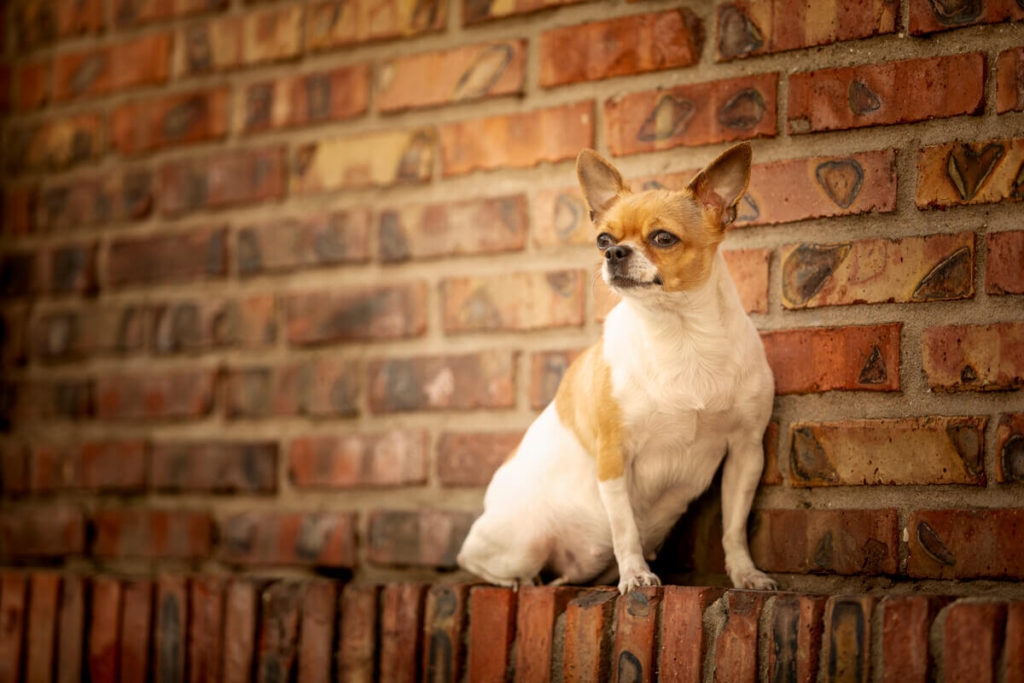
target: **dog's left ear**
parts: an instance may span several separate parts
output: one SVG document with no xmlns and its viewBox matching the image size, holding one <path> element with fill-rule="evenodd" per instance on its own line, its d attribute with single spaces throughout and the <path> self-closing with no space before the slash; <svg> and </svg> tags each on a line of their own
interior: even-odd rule
<svg viewBox="0 0 1024 683">
<path fill-rule="evenodd" d="M 616 168 L 595 151 L 591 149 L 583 149 L 577 157 L 577 173 L 580 186 L 590 213 L 591 220 L 596 227 L 602 216 L 623 195 L 629 193 L 629 188 Z"/>
<path fill-rule="evenodd" d="M 752 154 L 750 143 L 742 143 L 732 147 L 724 152 L 693 178 L 687 187 L 705 210 L 720 217 L 720 222 L 724 227 L 736 219 L 736 206 L 748 187 Z"/>
</svg>

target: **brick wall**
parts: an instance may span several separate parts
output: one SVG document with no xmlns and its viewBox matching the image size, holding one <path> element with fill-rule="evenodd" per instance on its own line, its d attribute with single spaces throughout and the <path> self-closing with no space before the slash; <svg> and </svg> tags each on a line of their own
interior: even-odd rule
<svg viewBox="0 0 1024 683">
<path fill-rule="evenodd" d="M 760 329 L 779 385 L 775 416 L 765 441 L 769 459 L 750 528 L 754 559 L 788 588 L 801 591 L 926 590 L 933 593 L 1020 595 L 1024 569 L 1024 221 L 1024 10 L 1012 0 L 801 3 L 786 0 L 713 3 L 434 0 L 244 3 L 240 0 L 11 0 L 3 18 L 3 227 L 0 258 L 2 328 L 0 562 L 149 579 L 158 571 L 296 577 L 316 572 L 371 581 L 451 579 L 456 549 L 480 504 L 484 483 L 555 388 L 566 363 L 596 337 L 613 298 L 596 278 L 597 258 L 572 168 L 577 150 L 591 145 L 613 159 L 637 187 L 678 187 L 732 141 L 751 139 L 756 157 L 751 186 L 723 248 L 746 305 Z M 655 569 L 672 581 L 723 583 L 717 503 L 712 491 L 673 534 Z M 93 595 L 151 590 L 103 579 Z"/>
</svg>

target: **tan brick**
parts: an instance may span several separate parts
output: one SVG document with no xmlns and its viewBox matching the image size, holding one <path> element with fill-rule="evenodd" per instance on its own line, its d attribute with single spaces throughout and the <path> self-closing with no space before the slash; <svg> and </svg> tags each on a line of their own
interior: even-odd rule
<svg viewBox="0 0 1024 683">
<path fill-rule="evenodd" d="M 967 2 L 953 3 L 934 3 L 927 0 L 910 0 L 909 33 L 917 35 L 958 28 L 975 24 L 990 23 L 1024 19 L 1024 10 L 1018 3 L 1014 7 L 1014 0 L 990 0 L 980 3 Z"/>
<path fill-rule="evenodd" d="M 541 189 L 534 195 L 532 203 L 532 227 L 533 243 L 539 247 L 548 247 L 566 244 L 585 245 L 595 245 L 596 233 L 588 216 L 588 210 L 577 186 L 553 190 Z"/>
<path fill-rule="evenodd" d="M 845 421 L 820 423 L 796 423 L 791 426 L 792 447 L 789 456 L 789 480 L 793 486 L 951 484 L 984 485 L 984 429 L 987 419 L 982 417 L 928 417 Z"/>
<path fill-rule="evenodd" d="M 991 294 L 1024 294 L 1024 244 L 1024 231 L 1009 231 L 997 233 L 987 233 L 986 238 L 986 293 Z"/>
<path fill-rule="evenodd" d="M 114 111 L 111 120 L 111 142 L 122 154 L 130 155 L 157 150 L 161 148 L 224 138 L 228 128 L 228 106 L 229 92 L 226 87 L 214 90 L 199 91 L 140 101 L 123 105 Z"/>
<path fill-rule="evenodd" d="M 999 114 L 1014 111 L 1024 111 L 1024 46 L 1002 51 L 998 56 L 996 70 L 996 109 Z"/>
<path fill-rule="evenodd" d="M 526 44 L 524 39 L 481 44 L 399 58 L 384 62 L 379 67 L 376 89 L 376 100 L 379 110 L 389 112 L 407 109 L 440 105 L 503 95 L 519 94 L 523 92 Z"/>
<path fill-rule="evenodd" d="M 545 161 L 552 162 L 575 158 L 580 149 L 594 146 L 593 102 L 587 101 L 574 104 L 522 113 L 444 124 L 439 129 L 443 175 L 447 177 L 479 170 L 487 170 L 503 167 L 531 167 Z"/>
<path fill-rule="evenodd" d="M 478 0 L 461 0 L 463 4 L 463 16 L 464 24 L 472 24 L 494 19 L 536 11 L 553 7 L 576 3 L 583 0 L 512 0 L 508 2 L 497 3 L 491 2 L 482 2 Z"/>
<path fill-rule="evenodd" d="M 563 350 L 536 352 L 532 355 L 531 362 L 530 395 L 530 406 L 535 410 L 540 410 L 547 406 L 554 398 L 562 378 L 569 366 L 580 354 L 581 350 Z"/>
<path fill-rule="evenodd" d="M 951 510 L 918 510 L 912 513 L 908 524 L 909 536 L 907 574 L 914 578 L 972 579 L 976 578 L 1019 579 L 1024 578 L 1024 509 Z"/>
<path fill-rule="evenodd" d="M 367 63 L 320 72 L 251 84 L 238 99 L 236 109 L 237 128 L 249 133 L 347 119 L 365 113 L 368 106 L 370 68 Z"/>
<path fill-rule="evenodd" d="M 723 250 L 722 254 L 729 272 L 740 296 L 741 303 L 747 313 L 766 313 L 768 309 L 768 284 L 769 266 L 771 255 L 771 249 L 746 249 L 744 250 Z"/>
<path fill-rule="evenodd" d="M 12 171 L 35 170 L 61 170 L 80 163 L 94 161 L 101 157 L 106 145 L 106 128 L 104 118 L 99 114 L 77 114 L 27 126 L 9 127 L 7 134 L 7 164 Z"/>
<path fill-rule="evenodd" d="M 369 260 L 369 239 L 373 213 L 368 209 L 351 209 L 327 214 L 304 215 L 300 218 L 287 218 L 240 228 L 237 235 L 237 271 L 242 276 L 319 266 L 339 266 L 347 264 L 364 263 Z"/>
<path fill-rule="evenodd" d="M 190 24 L 178 30 L 175 39 L 175 49 L 173 59 L 173 74 L 178 77 L 224 71 L 240 66 L 243 62 L 243 51 L 244 17 L 236 15 Z"/>
<path fill-rule="evenodd" d="M 317 436 L 301 437 L 292 441 L 288 451 L 288 474 L 293 486 L 304 488 L 342 489 L 414 485 L 426 483 L 429 444 L 427 431 L 394 430 L 380 434 L 351 433 L 341 437 L 331 436 Z"/>
<path fill-rule="evenodd" d="M 1020 175 L 1020 168 L 1024 161 L 1024 137 L 968 143 L 954 142 L 920 148 L 918 155 L 918 182 L 915 200 L 918 208 L 946 208 L 959 205 L 1024 200 L 1024 182 Z"/>
<path fill-rule="evenodd" d="M 809 244 L 785 245 L 782 250 L 782 301 L 787 309 L 862 303 L 905 302 L 923 302 L 972 298 L 974 294 L 974 234 L 969 232 L 897 239 L 870 239 L 834 244 Z"/>
<path fill-rule="evenodd" d="M 700 21 L 688 8 L 663 12 L 646 14 L 553 29 L 541 34 L 539 48 L 540 71 L 539 76 L 540 85 L 544 87 L 691 66 L 699 61 L 701 30 Z"/>
<path fill-rule="evenodd" d="M 442 30 L 447 23 L 448 0 L 433 0 L 426 5 L 415 0 L 399 0 L 382 13 L 380 5 L 371 0 L 328 0 L 313 3 L 308 9 L 305 29 L 306 43 L 309 49 L 326 49 L 383 39 L 409 36 Z"/>
<path fill-rule="evenodd" d="M 1021 389 L 1024 385 L 1024 322 L 1006 322 L 987 325 L 943 326 L 926 328 L 922 334 L 922 363 L 929 386 L 934 391 L 991 391 Z"/>
<path fill-rule="evenodd" d="M 304 7 L 300 5 L 286 7 L 271 7 L 264 10 L 249 10 L 244 16 L 242 51 L 244 63 L 250 65 L 296 57 L 301 50 Z"/>
<path fill-rule="evenodd" d="M 157 33 L 121 42 L 102 48 L 61 54 L 56 60 L 54 96 L 57 101 L 105 94 L 130 88 L 165 83 L 169 75 L 172 38 L 171 33 Z"/>
<path fill-rule="evenodd" d="M 522 438 L 522 432 L 475 432 L 465 433 L 445 432 L 441 437 L 437 447 L 437 462 L 438 478 L 444 487 L 461 487 L 486 486 L 499 466 L 511 456 Z"/>
<path fill-rule="evenodd" d="M 442 283 L 443 313 L 445 331 L 449 333 L 475 331 L 512 330 L 527 330 L 566 326 L 581 326 L 583 321 L 585 271 L 580 270 L 560 270 L 539 272 L 515 273 L 491 277 L 447 278 Z"/>
<path fill-rule="evenodd" d="M 293 192 L 301 193 L 391 185 L 399 183 L 427 182 L 431 177 L 437 136 L 431 128 L 375 132 L 356 136 L 332 138 L 299 146 L 294 157 L 291 187 Z"/>
<path fill-rule="evenodd" d="M 511 408 L 515 402 L 515 384 L 516 354 L 505 351 L 487 351 L 482 353 L 441 356 L 425 356 L 371 361 L 368 370 L 369 398 L 370 409 L 375 413 L 403 412 L 422 410 L 466 410 L 484 408 Z"/>
<path fill-rule="evenodd" d="M 995 458 L 996 464 L 996 479 L 1002 483 L 1014 483 L 1024 481 L 1024 413 L 1000 414 L 996 436 Z"/>
<path fill-rule="evenodd" d="M 394 286 L 324 291 L 289 295 L 285 300 L 287 339 L 294 346 L 306 346 L 341 342 L 386 340 L 422 336 L 426 331 L 426 285 L 422 282 Z"/>
</svg>

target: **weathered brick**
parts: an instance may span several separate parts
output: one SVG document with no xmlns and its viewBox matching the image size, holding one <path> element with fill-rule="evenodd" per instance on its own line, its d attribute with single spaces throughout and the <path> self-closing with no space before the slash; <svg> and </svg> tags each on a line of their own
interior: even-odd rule
<svg viewBox="0 0 1024 683">
<path fill-rule="evenodd" d="M 1002 483 L 1014 483 L 1024 481 L 1024 413 L 1000 414 L 996 435 L 995 459 L 996 463 L 996 480 Z"/>
<path fill-rule="evenodd" d="M 1005 628 L 1005 642 L 1002 649 L 1005 654 L 1005 675 L 1004 682 L 1009 683 L 1019 683 L 1024 680 L 1024 650 L 1019 645 L 1024 639 L 1024 602 L 1019 600 L 1007 604 L 1007 610 Z"/>
<path fill-rule="evenodd" d="M 99 354 L 122 354 L 143 350 L 145 332 L 144 313 L 140 305 L 134 304 L 78 304 L 73 307 L 50 309 L 35 318 L 31 335 L 32 348 L 36 358 L 45 362 L 72 361 Z"/>
<path fill-rule="evenodd" d="M 758 664 L 758 624 L 765 594 L 753 591 L 730 590 L 724 595 L 725 611 L 725 622 L 715 641 L 713 681 L 744 683 L 753 683 L 757 680 Z"/>
<path fill-rule="evenodd" d="M 645 683 L 656 680 L 656 633 L 663 588 L 642 588 L 621 596 L 617 600 L 615 634 L 614 638 L 612 666 L 615 681 L 635 681 Z"/>
<path fill-rule="evenodd" d="M 538 586 L 524 586 L 519 589 L 516 629 L 516 652 L 515 681 L 536 681 L 545 682 L 554 679 L 555 624 L 564 612 L 567 604 L 575 593 L 575 589 L 566 587 Z"/>
<path fill-rule="evenodd" d="M 747 313 L 768 313 L 769 266 L 771 255 L 771 249 L 742 249 L 721 251 L 726 264 L 740 297 L 741 304 Z"/>
<path fill-rule="evenodd" d="M 553 327 L 582 326 L 584 319 L 584 284 L 587 280 L 584 270 L 556 270 L 512 273 L 498 276 L 447 278 L 441 284 L 444 328 L 447 333 L 508 330 L 533 330 Z"/>
<path fill-rule="evenodd" d="M 325 214 L 286 219 L 242 227 L 237 234 L 237 271 L 243 276 L 317 266 L 337 266 L 367 262 L 369 258 L 369 238 L 373 213 L 367 209 L 352 209 Z"/>
<path fill-rule="evenodd" d="M 15 107 L 20 113 L 44 107 L 49 103 L 52 89 L 52 62 L 48 60 L 39 60 L 24 63 L 15 68 L 13 72 L 13 82 L 16 89 L 16 95 L 14 99 Z"/>
<path fill-rule="evenodd" d="M 380 261 L 388 263 L 453 255 L 484 254 L 523 250 L 526 239 L 526 201 L 523 195 L 508 196 L 443 203 L 404 205 L 380 212 L 378 239 Z"/>
<path fill-rule="evenodd" d="M 295 346 L 311 346 L 342 342 L 386 340 L 419 337 L 426 333 L 426 284 L 421 281 L 391 286 L 350 288 L 291 294 L 284 301 L 288 342 Z"/>
<path fill-rule="evenodd" d="M 401 412 L 423 410 L 468 410 L 482 408 L 511 408 L 515 402 L 515 375 L 517 354 L 500 351 L 487 351 L 479 353 L 443 356 L 425 356 L 371 361 L 368 368 L 369 406 L 374 413 Z"/>
<path fill-rule="evenodd" d="M 925 0 L 910 0 L 909 33 L 917 35 L 958 28 L 975 24 L 990 23 L 1024 19 L 1024 9 L 1018 4 L 1015 8 L 1013 0 L 989 0 L 985 2 L 952 2 L 936 3 Z"/>
<path fill-rule="evenodd" d="M 432 585 L 427 591 L 423 621 L 424 640 L 423 675 L 425 680 L 435 680 L 456 681 L 462 680 L 465 670 L 467 619 L 470 587 L 464 584 L 456 585 L 440 585 Z"/>
<path fill-rule="evenodd" d="M 797 73 L 789 76 L 788 131 L 793 134 L 905 123 L 952 116 L 980 114 L 984 107 L 985 58 L 980 52 Z M 905 85 L 912 82 L 918 85 L 908 91 Z"/>
<path fill-rule="evenodd" d="M 168 79 L 172 38 L 170 33 L 155 33 L 100 48 L 64 53 L 56 59 L 54 97 L 59 101 L 106 94 L 140 86 L 159 85 Z"/>
<path fill-rule="evenodd" d="M 940 607 L 946 603 L 947 599 L 921 596 L 903 597 L 890 596 L 883 599 L 879 605 L 882 612 L 881 659 L 881 682 L 886 683 L 926 683 L 929 679 L 929 636 L 933 620 Z"/>
<path fill-rule="evenodd" d="M 94 536 L 91 549 L 93 555 L 98 557 L 121 558 L 132 557 L 150 559 L 168 558 L 179 559 L 195 559 L 209 556 L 212 545 L 212 524 L 209 514 L 203 511 L 174 509 L 154 509 L 135 507 L 102 508 L 92 514 L 92 525 Z"/>
<path fill-rule="evenodd" d="M 802 510 L 771 509 L 754 512 L 750 546 L 755 565 L 767 572 L 850 574 L 896 574 L 898 567 L 898 517 L 893 508 L 875 510 L 857 509 Z"/>
<path fill-rule="evenodd" d="M 98 247 L 94 241 L 80 244 L 68 244 L 56 246 L 40 253 L 39 267 L 40 287 L 44 292 L 63 294 L 69 293 L 84 294 L 93 294 L 97 286 L 97 255 Z"/>
<path fill-rule="evenodd" d="M 818 7 L 806 5 L 798 0 L 743 0 L 718 5 L 716 15 L 716 59 L 720 61 L 829 44 L 840 41 L 865 38 L 895 32 L 899 19 L 899 8 L 890 2 L 866 3 L 840 3 Z"/>
<path fill-rule="evenodd" d="M 359 375 L 361 367 L 358 361 L 335 360 L 330 358 L 322 358 L 318 360 L 292 363 L 277 367 L 258 366 L 233 370 L 228 376 L 226 392 L 226 413 L 231 418 L 258 418 L 271 416 L 304 415 L 317 417 L 332 416 L 354 416 L 357 412 L 357 402 L 361 381 Z"/>
<path fill-rule="evenodd" d="M 56 659 L 55 680 L 59 683 L 77 683 L 82 680 L 82 655 L 85 638 L 85 582 L 79 574 L 64 574 L 61 581 L 59 621 L 55 649 L 61 655 Z"/>
<path fill-rule="evenodd" d="M 922 362 L 929 386 L 934 391 L 986 391 L 1019 389 L 1024 386 L 1024 322 L 1007 322 L 987 325 L 942 326 L 925 328 L 922 334 Z"/>
<path fill-rule="evenodd" d="M 206 492 L 272 493 L 277 490 L 277 443 L 273 441 L 176 441 L 159 443 L 152 448 L 148 479 L 150 486 L 156 491 L 185 493 Z"/>
<path fill-rule="evenodd" d="M 121 584 L 115 579 L 102 576 L 94 576 L 90 582 L 90 588 L 87 662 L 88 681 L 116 681 L 119 677 L 120 654 L 119 649 L 119 626 L 121 599 Z"/>
<path fill-rule="evenodd" d="M 419 669 L 422 655 L 423 617 L 425 586 L 420 584 L 397 583 L 386 585 L 382 591 L 379 646 L 380 650 L 380 680 L 391 681 L 413 681 L 421 679 Z"/>
<path fill-rule="evenodd" d="M 528 168 L 543 162 L 554 162 L 574 158 L 580 149 L 593 146 L 594 134 L 593 101 L 585 101 L 569 105 L 526 112 L 444 124 L 439 129 L 443 176 L 448 177 L 480 170 L 489 170 L 501 167 Z"/>
<path fill-rule="evenodd" d="M 58 446 L 37 444 L 32 449 L 30 467 L 30 487 L 34 493 L 46 493 L 70 490 L 109 490 L 125 492 L 141 491 L 145 486 L 146 452 L 145 442 L 139 440 L 125 441 L 82 442 Z"/>
<path fill-rule="evenodd" d="M 492 433 L 488 432 L 447 432 L 443 433 L 437 446 L 437 464 L 438 478 L 444 487 L 471 487 L 487 485 L 496 469 L 511 456 L 522 438 L 522 431 Z"/>
<path fill-rule="evenodd" d="M 335 617 L 337 605 L 337 597 L 334 583 L 326 581 L 311 581 L 305 583 L 303 589 L 297 670 L 299 680 L 310 683 L 327 683 L 331 680 Z"/>
<path fill-rule="evenodd" d="M 670 89 L 641 92 L 614 98 L 605 103 L 605 137 L 609 150 L 616 156 L 683 146 L 694 146 L 773 135 L 777 133 L 776 104 L 777 72 L 759 75 L 679 86 Z"/>
<path fill-rule="evenodd" d="M 978 142 L 952 142 L 924 147 L 919 150 L 917 160 L 918 181 L 915 198 L 917 208 L 947 208 L 958 205 L 1018 201 L 1024 198 L 1024 186 L 1018 172 L 1024 160 L 1024 138 L 987 140 Z"/>
<path fill-rule="evenodd" d="M 153 589 L 152 582 L 145 580 L 129 580 L 122 583 L 122 606 L 120 624 L 120 659 L 119 670 L 121 683 L 144 683 L 149 680 L 150 666 L 150 628 L 152 617 Z"/>
<path fill-rule="evenodd" d="M 342 120 L 357 116 L 367 111 L 370 82 L 370 68 L 367 63 L 324 71 L 251 84 L 237 100 L 235 118 L 238 128 L 248 133 L 287 128 L 323 122 Z"/>
<path fill-rule="evenodd" d="M 2 233 L 7 236 L 23 236 L 37 232 L 39 228 L 37 221 L 37 206 L 39 202 L 39 186 L 33 183 L 26 185 L 20 185 L 8 184 L 3 193 L 4 202 L 0 210 L 0 218 L 2 218 Z"/>
<path fill-rule="evenodd" d="M 44 507 L 10 509 L 0 514 L 0 556 L 7 560 L 18 558 L 61 558 L 83 554 L 85 547 L 85 523 L 80 509 L 63 504 L 51 504 Z"/>
<path fill-rule="evenodd" d="M 298 56 L 302 49 L 302 35 L 305 7 L 299 6 L 270 7 L 265 9 L 248 10 L 243 18 L 242 57 L 244 64 L 249 65 L 292 59 Z"/>
<path fill-rule="evenodd" d="M 288 470 L 290 480 L 294 486 L 336 489 L 422 484 L 426 482 L 429 444 L 428 434 L 424 430 L 391 432 L 372 434 L 355 434 L 301 437 L 292 441 L 288 453 Z"/>
<path fill-rule="evenodd" d="M 517 592 L 507 588 L 476 586 L 470 591 L 470 612 L 471 616 L 468 643 L 468 680 L 481 681 L 494 680 L 506 680 L 510 674 L 510 658 L 512 642 L 515 635 Z"/>
<path fill-rule="evenodd" d="M 610 672 L 608 662 L 611 645 L 611 635 L 617 592 L 612 588 L 586 589 L 567 604 L 565 611 L 564 651 L 563 660 L 563 680 L 567 683 L 584 683 L 589 681 L 608 680 Z M 661 666 L 664 673 L 664 662 Z"/>
<path fill-rule="evenodd" d="M 115 10 L 115 23 L 121 27 L 133 26 L 211 11 L 223 9 L 228 5 L 228 0 L 174 0 L 170 2 L 163 0 L 118 0 Z"/>
<path fill-rule="evenodd" d="M 974 232 L 893 239 L 869 239 L 831 244 L 806 243 L 786 245 L 782 250 L 782 304 L 789 309 L 865 303 L 904 302 L 914 303 L 972 298 L 974 294 Z"/>
<path fill-rule="evenodd" d="M 101 0 L 28 0 L 11 7 L 11 23 L 14 28 L 15 45 L 22 49 L 31 49 L 68 37 L 97 33 L 104 25 L 104 6 Z"/>
<path fill-rule="evenodd" d="M 455 49 L 425 53 L 389 60 L 379 66 L 375 97 L 378 109 L 385 112 L 440 105 L 503 95 L 522 94 L 524 85 L 525 57 L 525 40 L 511 40 L 507 41 L 466 46 Z"/>
<path fill-rule="evenodd" d="M 24 680 L 32 682 L 45 682 L 52 681 L 55 668 L 55 645 L 59 613 L 59 601 L 61 584 L 60 575 L 54 572 L 44 571 L 33 571 L 30 576 L 29 596 L 30 600 L 26 621 L 25 640 Z"/>
<path fill-rule="evenodd" d="M 260 683 L 273 683 L 282 679 L 287 680 L 295 664 L 297 652 L 302 604 L 302 585 L 296 582 L 279 581 L 272 584 L 263 591 L 261 597 L 261 620 L 257 650 L 256 680 Z"/>
<path fill-rule="evenodd" d="M 723 590 L 718 588 L 679 586 L 665 586 L 663 593 L 663 598 L 659 639 L 658 668 L 659 680 L 669 683 L 697 683 L 702 680 L 702 667 L 707 646 L 702 619 L 705 610 L 722 595 Z"/>
<path fill-rule="evenodd" d="M 1003 51 L 998 56 L 996 68 L 996 109 L 999 114 L 1014 111 L 1024 111 L 1024 46 Z"/>
<path fill-rule="evenodd" d="M 470 512 L 433 509 L 414 510 L 374 510 L 370 512 L 367 542 L 367 557 L 373 564 L 443 568 L 456 568 L 456 557 L 476 515 Z"/>
<path fill-rule="evenodd" d="M 871 597 L 833 596 L 826 601 L 824 617 L 825 630 L 822 659 L 826 680 L 835 681 L 853 681 L 866 683 L 870 680 L 871 670 L 871 624 L 875 598 Z"/>
<path fill-rule="evenodd" d="M 772 605 L 769 630 L 768 667 L 770 681 L 791 681 L 795 683 L 813 683 L 818 680 L 817 676 L 822 634 L 822 616 L 826 598 L 804 595 L 780 594 Z"/>
<path fill-rule="evenodd" d="M 987 509 L 983 510 L 919 510 L 912 513 L 908 525 L 910 538 L 907 571 L 912 578 L 978 578 L 1021 579 L 1024 575 L 1024 509 Z"/>
<path fill-rule="evenodd" d="M 39 193 L 38 208 L 34 213 L 37 228 L 41 231 L 69 231 L 85 227 L 145 218 L 150 214 L 153 204 L 153 176 L 151 170 L 144 168 L 130 168 L 121 172 L 113 172 L 96 176 L 84 176 L 45 185 Z"/>
<path fill-rule="evenodd" d="M 465 24 L 472 24 L 499 18 L 527 13 L 549 8 L 580 2 L 582 0 L 514 0 L 502 3 L 484 2 L 477 0 L 463 0 L 463 20 Z"/>
<path fill-rule="evenodd" d="M 944 681 L 951 683 L 994 683 L 998 678 L 1000 666 L 999 662 L 1006 609 L 1004 604 L 959 601 L 947 608 L 942 637 L 941 659 Z"/>
<path fill-rule="evenodd" d="M 111 120 L 111 144 L 122 154 L 131 156 L 164 148 L 199 142 L 224 139 L 228 128 L 228 87 L 210 90 L 201 90 L 144 100 L 137 100 L 120 106 L 113 112 Z"/>
<path fill-rule="evenodd" d="M 189 683 L 199 683 L 204 682 L 215 683 L 223 680 L 221 659 L 224 642 L 222 636 L 224 625 L 225 603 L 225 579 L 215 576 L 196 576 L 191 579 L 189 587 L 188 659 L 189 665 Z"/>
<path fill-rule="evenodd" d="M 40 380 L 9 385 L 7 389 L 12 395 L 4 398 L 11 403 L 8 408 L 6 418 L 15 422 L 26 420 L 60 420 L 83 421 L 95 416 L 94 385 L 93 380 L 71 377 L 64 377 L 52 381 Z"/>
<path fill-rule="evenodd" d="M 227 231 L 222 228 L 204 228 L 184 233 L 140 238 L 120 238 L 111 241 L 108 252 L 106 280 L 109 287 L 118 288 L 173 283 L 185 283 L 226 276 L 227 272 Z"/>
<path fill-rule="evenodd" d="M 6 497 L 25 493 L 29 491 L 29 474 L 30 470 L 29 447 L 24 445 L 7 443 L 0 445 L 0 492 Z"/>
<path fill-rule="evenodd" d="M 100 419 L 111 420 L 167 419 L 201 418 L 208 415 L 213 407 L 216 374 L 215 370 L 194 368 L 185 370 L 109 374 L 100 376 L 96 381 L 97 414 Z"/>
<path fill-rule="evenodd" d="M 809 328 L 765 331 L 761 336 L 769 363 L 774 373 L 776 394 L 808 393 L 838 390 L 898 391 L 900 387 L 900 335 L 902 323 L 873 326 L 854 326 L 838 328 Z"/>
<path fill-rule="evenodd" d="M 375 665 L 378 622 L 378 603 L 379 585 L 360 585 L 349 583 L 343 589 L 340 602 L 339 637 L 336 662 L 337 666 L 337 674 L 341 680 L 366 683 L 377 680 Z"/>
<path fill-rule="evenodd" d="M 220 540 L 219 557 L 228 563 L 252 565 L 308 565 L 334 567 L 353 567 L 356 561 L 355 548 L 356 514 L 346 512 L 308 512 L 254 511 L 232 514 L 222 519 L 218 527 Z"/>
<path fill-rule="evenodd" d="M 238 67 L 243 63 L 244 15 L 222 16 L 208 21 L 191 23 L 179 29 L 175 37 L 172 72 L 177 78 L 222 71 Z"/>
<path fill-rule="evenodd" d="M 435 0 L 426 6 L 410 0 L 402 0 L 389 8 L 388 12 L 379 12 L 380 7 L 370 0 L 358 0 L 354 2 L 343 0 L 317 1 L 309 7 L 306 17 L 305 34 L 307 47 L 312 50 L 329 49 L 377 40 L 412 36 L 420 33 L 441 31 L 447 24 L 448 0 Z"/>
<path fill-rule="evenodd" d="M 216 209 L 243 204 L 250 204 L 282 197 L 285 192 L 285 150 L 281 146 L 263 149 L 223 152 L 213 157 L 170 161 L 161 166 L 158 173 L 157 190 L 158 204 L 163 214 L 173 216 L 204 208 Z"/>
<path fill-rule="evenodd" d="M 1012 294 L 1024 294 L 1024 269 L 1020 268 L 1024 261 L 1024 231 L 1006 231 L 1008 232 L 990 233 L 986 234 L 986 293 L 995 295 Z"/>
<path fill-rule="evenodd" d="M 774 485 L 783 483 L 778 457 L 780 428 L 778 420 L 771 420 L 767 426 L 762 441 L 762 445 L 764 460 L 761 478 L 761 485 Z"/>
<path fill-rule="evenodd" d="M 403 183 L 421 183 L 431 180 L 437 136 L 431 128 L 366 133 L 356 136 L 330 138 L 297 146 L 292 165 L 291 190 L 296 193 L 303 193 L 385 186 Z"/>
<path fill-rule="evenodd" d="M 275 298 L 271 295 L 257 295 L 237 300 L 214 298 L 175 301 L 156 305 L 151 308 L 151 332 L 149 336 L 155 353 L 192 352 L 216 348 L 231 347 L 256 348 L 268 346 L 275 341 L 277 328 L 275 310 Z"/>
<path fill-rule="evenodd" d="M 10 126 L 7 132 L 6 156 L 9 170 L 16 174 L 25 171 L 53 171 L 62 170 L 81 163 L 95 161 L 101 157 L 106 146 L 106 128 L 103 116 L 96 114 L 76 114 L 26 126 Z"/>
<path fill-rule="evenodd" d="M 0 309 L 0 363 L 3 367 L 10 368 L 24 365 L 28 357 L 28 350 L 31 342 L 34 351 L 36 347 L 34 341 L 30 342 L 29 333 L 31 308 L 27 305 L 19 305 Z"/>
<path fill-rule="evenodd" d="M 156 582 L 156 598 L 152 677 L 161 682 L 166 681 L 184 682 L 186 674 L 187 638 L 186 633 L 189 621 L 187 580 L 184 576 L 170 575 L 158 575 Z"/>
<path fill-rule="evenodd" d="M 579 350 L 554 351 L 534 352 L 531 359 L 530 404 L 534 410 L 540 410 L 547 406 L 554 398 L 563 375 L 570 365 L 580 354 Z"/>
<path fill-rule="evenodd" d="M 0 573 L 0 680 L 15 682 L 22 680 L 22 654 L 24 650 L 23 641 L 27 629 L 28 595 L 28 575 L 14 570 L 7 570 Z"/>
<path fill-rule="evenodd" d="M 224 683 L 251 683 L 258 611 L 257 596 L 257 588 L 253 582 L 242 579 L 232 579 L 227 586 L 224 601 L 223 658 L 220 663 Z"/>
</svg>

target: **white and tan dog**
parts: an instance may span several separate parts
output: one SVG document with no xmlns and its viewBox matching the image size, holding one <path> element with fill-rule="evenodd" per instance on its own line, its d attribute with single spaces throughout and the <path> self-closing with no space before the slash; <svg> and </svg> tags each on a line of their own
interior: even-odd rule
<svg viewBox="0 0 1024 683">
<path fill-rule="evenodd" d="M 777 583 L 756 568 L 749 554 L 745 526 L 763 465 L 762 437 L 773 406 L 773 378 L 757 331 L 745 312 L 718 248 L 749 182 L 751 152 L 749 144 L 734 145 L 704 169 L 681 191 L 654 190 L 633 194 L 615 168 L 593 150 L 583 150 L 576 161 L 579 181 L 598 233 L 597 245 L 604 255 L 603 278 L 623 299 L 607 316 L 602 339 L 585 351 L 566 371 L 555 398 L 529 428 L 514 454 L 497 470 L 486 492 L 484 513 L 472 527 L 457 559 L 461 567 L 497 585 L 532 583 L 543 568 L 556 573 L 556 583 L 611 582 L 617 574 L 620 592 L 661 583 L 647 565 L 690 502 L 707 488 L 724 457 L 722 497 L 726 567 L 735 587 L 769 589 Z"/>
</svg>

